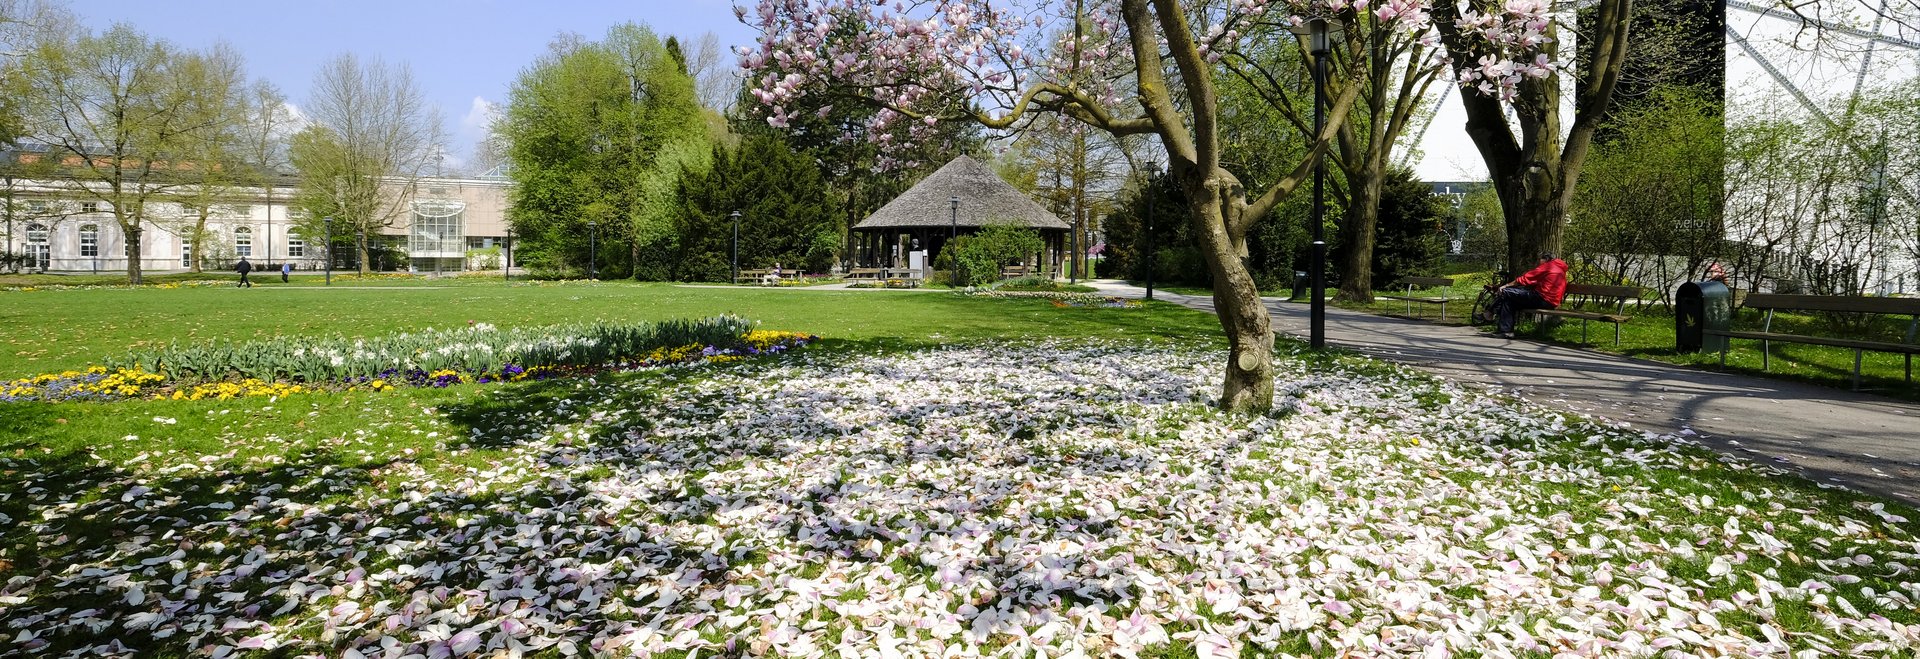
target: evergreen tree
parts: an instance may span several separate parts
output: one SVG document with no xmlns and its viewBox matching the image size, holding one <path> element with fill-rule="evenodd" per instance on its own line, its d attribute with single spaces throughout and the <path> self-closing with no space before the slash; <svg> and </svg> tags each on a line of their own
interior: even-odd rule
<svg viewBox="0 0 1920 659">
<path fill-rule="evenodd" d="M 1379 199 L 1378 233 L 1371 257 L 1374 288 L 1390 287 L 1401 277 L 1431 275 L 1446 250 L 1448 237 L 1441 223 L 1451 210 L 1442 198 L 1433 194 L 1431 186 L 1417 179 L 1410 169 L 1399 168 L 1388 171 Z"/>
<path fill-rule="evenodd" d="M 807 154 L 797 151 L 776 136 L 763 134 L 745 137 L 736 149 L 714 148 L 710 170 L 688 172 L 678 182 L 677 246 L 673 278 L 688 281 L 726 281 L 731 276 L 734 228 L 731 212 L 739 211 L 738 265 L 743 269 L 765 269 L 778 264 L 786 271 L 826 272 L 837 261 L 845 230 L 839 210 L 819 165 Z"/>
</svg>

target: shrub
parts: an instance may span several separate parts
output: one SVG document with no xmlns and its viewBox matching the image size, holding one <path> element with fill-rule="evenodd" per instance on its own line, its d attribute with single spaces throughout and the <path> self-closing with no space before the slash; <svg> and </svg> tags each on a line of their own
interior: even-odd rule
<svg viewBox="0 0 1920 659">
<path fill-rule="evenodd" d="M 1028 257 L 1045 249 L 1045 244 L 1033 229 L 1009 224 L 989 224 L 977 233 L 952 239 L 936 258 L 934 264 L 935 270 L 959 270 L 960 276 L 959 286 L 982 286 L 998 280 L 1002 266 L 1024 261 Z"/>
</svg>

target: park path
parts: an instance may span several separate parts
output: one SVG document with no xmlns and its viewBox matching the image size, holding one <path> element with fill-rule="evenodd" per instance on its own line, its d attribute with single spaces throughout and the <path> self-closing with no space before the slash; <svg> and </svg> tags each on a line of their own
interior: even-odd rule
<svg viewBox="0 0 1920 659">
<path fill-rule="evenodd" d="M 833 291 L 878 292 L 884 291 L 901 292 L 950 292 L 950 289 L 914 288 L 853 288 L 851 284 L 846 282 L 807 286 L 763 286 L 759 287 L 753 286 L 724 285 L 710 284 L 679 284 L 675 286 L 682 288 L 704 288 L 738 290 L 816 291 Z"/>
<path fill-rule="evenodd" d="M 1416 366 L 1446 378 L 1477 383 L 1552 407 L 1631 424 L 1637 428 L 1688 435 L 1725 453 L 1795 471 L 1812 480 L 1845 485 L 1920 506 L 1920 405 L 1876 395 L 1746 375 L 1714 372 L 1527 340 L 1505 340 L 1469 327 L 1450 326 L 1328 307 L 1326 322 L 1328 342 L 1373 356 Z M 1307 339 L 1309 306 L 1265 297 L 1277 332 Z M 1155 291 L 1155 299 L 1213 313 L 1212 298 Z M 1108 295 L 1140 298 L 1144 289 L 1111 279 L 1087 282 Z"/>
</svg>

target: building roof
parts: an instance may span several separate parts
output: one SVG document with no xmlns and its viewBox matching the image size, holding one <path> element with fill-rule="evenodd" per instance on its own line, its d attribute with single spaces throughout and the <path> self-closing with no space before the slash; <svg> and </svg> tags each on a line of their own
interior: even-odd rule
<svg viewBox="0 0 1920 659">
<path fill-rule="evenodd" d="M 1068 230 L 1069 225 L 1001 178 L 986 165 L 963 155 L 945 165 L 857 224 L 853 229 L 912 228 L 945 228 L 956 223 L 950 199 L 958 197 L 957 225 L 967 227 L 981 227 L 989 224 L 1008 223 L 1040 229 Z"/>
</svg>

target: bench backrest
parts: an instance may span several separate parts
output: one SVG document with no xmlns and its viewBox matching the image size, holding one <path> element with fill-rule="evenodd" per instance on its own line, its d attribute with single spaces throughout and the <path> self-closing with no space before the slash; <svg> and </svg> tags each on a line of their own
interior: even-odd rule
<svg viewBox="0 0 1920 659">
<path fill-rule="evenodd" d="M 1907 298 L 1840 296 L 1750 293 L 1744 298 L 1744 306 L 1751 308 L 1906 315 L 1920 315 L 1920 299 Z"/>
<path fill-rule="evenodd" d="M 1454 280 L 1450 278 L 1420 277 L 1402 277 L 1399 281 L 1401 285 L 1416 287 L 1429 288 L 1453 286 Z"/>
</svg>

